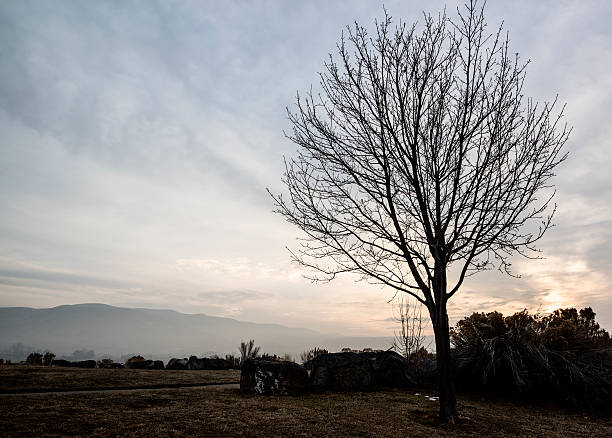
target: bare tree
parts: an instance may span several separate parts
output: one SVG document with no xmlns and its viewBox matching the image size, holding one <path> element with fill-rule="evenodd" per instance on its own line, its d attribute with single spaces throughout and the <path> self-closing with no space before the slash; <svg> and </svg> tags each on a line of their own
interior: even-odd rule
<svg viewBox="0 0 612 438">
<path fill-rule="evenodd" d="M 395 320 L 400 323 L 400 329 L 395 331 L 395 335 L 393 343 L 393 348 L 405 357 L 418 365 L 420 350 L 426 348 L 424 330 L 426 327 L 426 318 L 422 313 L 422 305 L 412 297 L 401 295 L 398 297 L 397 314 L 393 316 Z"/>
<path fill-rule="evenodd" d="M 384 20 L 377 22 L 372 36 L 356 22 L 339 41 L 337 57 L 331 55 L 320 76 L 321 94 L 298 95 L 295 109 L 288 111 L 293 132 L 287 136 L 299 147 L 297 156 L 285 162 L 284 182 L 289 196 L 273 195 L 278 212 L 304 232 L 300 248 L 291 252 L 300 264 L 314 269 L 313 280 L 328 281 L 341 273 L 358 273 L 364 280 L 386 285 L 415 298 L 428 309 L 435 335 L 441 419 L 453 422 L 457 417 L 454 384 L 451 367 L 447 303 L 470 274 L 495 267 L 508 273 L 512 254 L 538 257 L 534 244 L 550 226 L 555 208 L 550 180 L 557 165 L 566 158 L 562 150 L 570 131 L 561 121 L 563 110 L 556 110 L 556 100 L 540 104 L 522 95 L 527 63 L 510 51 L 508 37 L 501 26 L 495 32 L 486 31 L 484 8 L 472 0 L 453 19 L 425 14 L 421 31 L 400 22 L 396 26 L 385 12 Z"/>
<path fill-rule="evenodd" d="M 260 350 L 260 346 L 255 346 L 253 338 L 247 342 L 241 342 L 239 349 L 240 357 L 240 366 L 246 361 L 244 360 L 257 358 Z"/>
</svg>

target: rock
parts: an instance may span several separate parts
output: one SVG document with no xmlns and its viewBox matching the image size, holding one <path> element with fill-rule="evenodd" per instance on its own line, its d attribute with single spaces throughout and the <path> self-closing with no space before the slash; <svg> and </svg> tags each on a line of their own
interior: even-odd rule
<svg viewBox="0 0 612 438">
<path fill-rule="evenodd" d="M 310 385 L 312 390 L 316 392 L 322 392 L 328 390 L 344 391 L 369 389 L 372 385 L 372 360 L 370 360 L 370 354 L 363 354 L 351 352 L 342 352 L 319 355 L 311 361 Z"/>
<path fill-rule="evenodd" d="M 54 359 L 51 364 L 53 366 L 65 367 L 88 368 L 96 368 L 97 364 L 95 360 L 77 361 L 73 362 L 61 359 Z"/>
<path fill-rule="evenodd" d="M 187 369 L 192 370 L 204 370 L 204 359 L 197 358 L 197 357 L 192 355 L 189 359 L 187 365 Z"/>
<path fill-rule="evenodd" d="M 164 366 L 162 361 L 146 360 L 140 361 L 133 361 L 129 364 L 129 368 L 134 369 L 160 370 L 164 370 Z"/>
<path fill-rule="evenodd" d="M 402 388 L 416 386 L 416 371 L 414 365 L 398 354 L 390 351 L 360 353 L 348 352 L 326 354 L 318 356 L 311 361 L 310 365 L 312 369 L 310 377 L 310 384 L 313 391 L 318 392 L 329 390 L 342 391 L 371 390 L 377 387 Z"/>
<path fill-rule="evenodd" d="M 417 386 L 417 376 L 416 367 L 404 357 L 393 351 L 382 351 L 375 354 L 373 365 L 373 384 L 376 386 L 402 389 Z"/>
<path fill-rule="evenodd" d="M 209 370 L 228 370 L 233 368 L 232 363 L 224 359 L 218 358 L 204 358 L 204 369 Z"/>
<path fill-rule="evenodd" d="M 113 363 L 99 362 L 98 365 L 99 368 L 106 369 L 121 369 L 125 368 L 123 364 L 119 363 L 111 362 Z"/>
<path fill-rule="evenodd" d="M 181 359 L 173 358 L 169 360 L 167 364 L 166 369 L 171 370 L 187 370 L 188 361 L 189 360 L 185 358 Z"/>
<path fill-rule="evenodd" d="M 270 361 L 254 359 L 249 359 L 244 362 L 241 369 L 240 392 L 244 394 L 279 395 L 297 395 L 307 390 L 308 383 L 308 371 L 303 367 L 293 362 L 283 361 Z"/>
<path fill-rule="evenodd" d="M 190 356 L 187 367 L 191 370 L 226 370 L 231 369 L 232 365 L 230 362 L 223 359 L 215 358 L 198 358 L 195 356 Z"/>
<path fill-rule="evenodd" d="M 162 361 L 158 360 L 148 360 L 146 361 L 147 365 L 146 369 L 157 370 L 162 370 L 164 369 L 164 365 Z"/>
<path fill-rule="evenodd" d="M 95 360 L 86 360 L 82 361 L 78 361 L 72 362 L 71 366 L 79 368 L 96 368 L 97 365 Z"/>
<path fill-rule="evenodd" d="M 427 357 L 420 361 L 417 368 L 417 372 L 418 380 L 420 385 L 437 386 L 438 382 L 438 378 L 437 363 L 435 358 L 431 358 Z"/>
<path fill-rule="evenodd" d="M 185 358 L 181 359 L 172 358 L 167 364 L 166 369 L 179 370 L 225 370 L 232 369 L 232 363 L 224 359 L 214 358 L 199 358 L 195 356 L 190 356 L 189 360 Z"/>
</svg>

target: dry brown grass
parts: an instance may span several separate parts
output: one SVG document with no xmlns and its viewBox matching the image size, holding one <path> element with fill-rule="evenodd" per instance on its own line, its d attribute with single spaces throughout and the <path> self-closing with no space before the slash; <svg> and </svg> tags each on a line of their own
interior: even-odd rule
<svg viewBox="0 0 612 438">
<path fill-rule="evenodd" d="M 90 369 L 26 366 L 13 365 L 11 366 L 0 366 L 0 393 L 69 390 L 105 389 L 118 388 L 135 388 L 189 385 L 199 385 L 215 383 L 238 383 L 240 379 L 240 370 L 214 371 L 145 370 L 127 369 Z"/>
<path fill-rule="evenodd" d="M 462 421 L 456 425 L 441 425 L 436 420 L 437 403 L 410 392 L 347 393 L 282 397 L 241 396 L 237 390 L 190 388 L 186 389 L 149 392 L 7 396 L 0 397 L 0 430 L 7 436 L 57 436 L 70 435 L 93 436 L 239 436 L 261 437 L 310 436 L 433 437 L 494 436 L 499 437 L 522 436 L 563 437 L 612 436 L 612 420 L 603 418 L 590 417 L 564 411 L 535 407 L 524 407 L 504 402 L 490 402 L 477 399 L 459 398 L 459 405 Z"/>
<path fill-rule="evenodd" d="M 240 396 L 237 390 L 213 388 L 188 388 L 177 390 L 141 391 L 131 392 L 44 394 L 0 396 L 0 436 L 248 436 L 252 437 L 289 436 L 364 436 L 381 437 L 398 436 L 431 437 L 495 436 L 500 437 L 525 436 L 560 437 L 612 436 L 612 419 L 589 416 L 563 410 L 514 404 L 471 397 L 460 397 L 458 403 L 462 422 L 456 425 L 442 425 L 437 422 L 437 403 L 413 392 L 333 393 L 295 397 Z M 187 384 L 229 383 L 238 381 L 239 371 L 205 371 L 98 370 L 12 366 L 0 368 L 0 386 L 1 390 L 86 389 Z"/>
</svg>

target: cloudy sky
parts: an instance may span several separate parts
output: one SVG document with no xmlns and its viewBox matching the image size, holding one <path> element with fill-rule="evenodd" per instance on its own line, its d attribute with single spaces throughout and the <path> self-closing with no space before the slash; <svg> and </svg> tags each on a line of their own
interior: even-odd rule
<svg viewBox="0 0 612 438">
<path fill-rule="evenodd" d="M 356 20 L 369 26 L 383 13 L 380 1 L 65 1 L 0 1 L 0 306 L 48 306 L 96 301 L 119 306 L 164 308 L 359 335 L 390 335 L 392 291 L 342 278 L 326 285 L 311 285 L 291 263 L 285 246 L 294 246 L 297 231 L 271 212 L 273 206 L 265 188 L 281 191 L 282 160 L 296 149 L 282 134 L 289 126 L 284 108 L 293 104 L 295 93 L 317 86 L 317 76 L 328 53 L 333 52 L 343 27 Z M 525 91 L 540 100 L 559 97 L 567 106 L 567 120 L 575 128 L 567 146 L 570 157 L 559 170 L 556 225 L 539 245 L 547 259 L 538 262 L 515 260 L 516 279 L 493 272 L 470 278 L 450 304 L 453 320 L 474 311 L 548 310 L 560 306 L 593 306 L 603 326 L 612 329 L 612 171 L 612 3 L 608 1 L 489 1 L 487 17 L 491 27 L 505 21 L 514 51 L 531 60 Z M 455 10 L 456 2 L 384 1 L 390 15 L 411 22 L 421 19 L 421 11 Z"/>
</svg>

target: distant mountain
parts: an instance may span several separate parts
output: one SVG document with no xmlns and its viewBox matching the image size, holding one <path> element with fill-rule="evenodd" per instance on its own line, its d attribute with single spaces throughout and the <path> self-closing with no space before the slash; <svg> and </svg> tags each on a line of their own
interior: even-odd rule
<svg viewBox="0 0 612 438">
<path fill-rule="evenodd" d="M 19 307 L 0 308 L 0 356 L 18 342 L 35 349 L 50 350 L 59 355 L 67 355 L 82 349 L 93 349 L 97 356 L 110 355 L 117 358 L 134 352 L 159 359 L 216 353 L 221 355 L 236 351 L 242 340 L 254 339 L 264 352 L 279 354 L 289 353 L 296 357 L 303 351 L 316 346 L 327 348 L 331 351 L 337 351 L 344 347 L 357 348 L 389 348 L 393 339 L 382 337 L 342 337 L 325 335 L 309 329 L 287 327 L 275 324 L 261 324 L 199 314 L 185 314 L 170 310 L 160 310 L 116 307 L 103 304 L 80 304 L 76 305 L 65 305 L 47 309 L 38 309 Z"/>
</svg>

